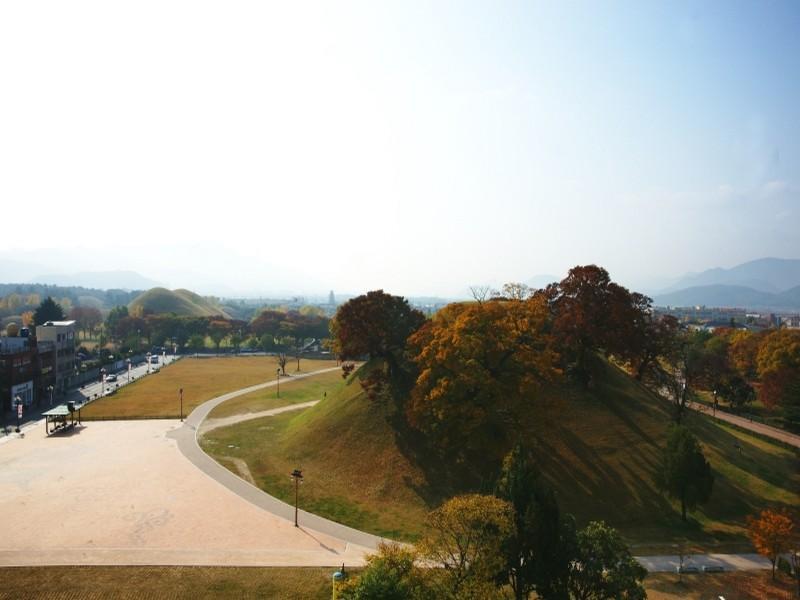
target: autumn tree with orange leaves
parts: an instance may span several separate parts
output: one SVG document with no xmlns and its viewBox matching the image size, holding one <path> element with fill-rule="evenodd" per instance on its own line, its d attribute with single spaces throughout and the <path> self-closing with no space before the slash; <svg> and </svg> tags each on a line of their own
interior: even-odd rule
<svg viewBox="0 0 800 600">
<path fill-rule="evenodd" d="M 789 550 L 794 538 L 797 534 L 794 521 L 788 512 L 784 509 L 777 511 L 767 509 L 761 511 L 758 517 L 748 517 L 748 533 L 758 553 L 769 559 L 772 565 L 772 578 L 775 579 L 775 568 L 779 556 Z"/>
<path fill-rule="evenodd" d="M 505 435 L 515 421 L 514 409 L 521 402 L 534 402 L 542 383 L 559 377 L 558 358 L 549 329 L 549 313 L 544 297 L 536 297 L 525 300 L 496 299 L 484 302 L 450 304 L 441 310 L 408 340 L 419 374 L 406 411 L 411 425 L 429 435 L 440 449 L 446 452 L 468 453 L 496 446 L 494 440 Z"/>
<path fill-rule="evenodd" d="M 762 383 L 759 396 L 762 401 L 769 406 L 780 406 L 787 421 L 796 426 L 800 425 L 800 331 L 794 330 L 777 330 L 765 337 L 759 348 L 757 359 L 758 374 Z"/>
</svg>

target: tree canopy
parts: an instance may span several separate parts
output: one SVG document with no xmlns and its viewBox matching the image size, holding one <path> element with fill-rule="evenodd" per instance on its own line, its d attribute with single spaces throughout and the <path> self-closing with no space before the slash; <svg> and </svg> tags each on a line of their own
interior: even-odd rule
<svg viewBox="0 0 800 600">
<path fill-rule="evenodd" d="M 680 501 L 682 519 L 686 521 L 686 511 L 693 509 L 709 500 L 713 486 L 714 478 L 711 467 L 704 455 L 698 441 L 689 429 L 681 425 L 671 425 L 660 465 L 656 473 L 656 485 L 670 497 Z"/>
<path fill-rule="evenodd" d="M 419 373 L 407 411 L 410 422 L 419 429 L 431 435 L 442 449 L 486 448 L 487 440 L 494 432 L 506 428 L 518 402 L 533 402 L 543 382 L 554 380 L 560 375 L 558 360 L 547 325 L 549 316 L 546 304 L 541 297 L 524 300 L 495 300 L 480 302 L 450 304 L 441 310 L 410 339 L 413 357 Z"/>
<path fill-rule="evenodd" d="M 65 314 L 63 308 L 49 296 L 41 302 L 34 312 L 33 320 L 36 325 L 40 326 L 50 321 L 63 321 L 65 318 Z"/>
<path fill-rule="evenodd" d="M 352 299 L 341 305 L 331 323 L 331 330 L 335 343 L 335 349 L 344 361 L 364 357 L 385 359 L 391 366 L 398 361 L 398 355 L 405 351 L 406 342 L 411 334 L 421 327 L 425 320 L 424 314 L 410 306 L 405 298 L 388 294 L 379 289 Z"/>
</svg>

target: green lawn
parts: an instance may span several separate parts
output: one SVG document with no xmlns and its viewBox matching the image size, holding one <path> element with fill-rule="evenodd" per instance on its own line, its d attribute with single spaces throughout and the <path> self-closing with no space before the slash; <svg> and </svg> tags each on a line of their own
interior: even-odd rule
<svg viewBox="0 0 800 600">
<path fill-rule="evenodd" d="M 211 411 L 209 418 L 225 417 L 238 414 L 252 413 L 288 405 L 302 403 L 314 400 L 321 400 L 328 391 L 336 388 L 337 384 L 342 383 L 342 373 L 340 369 L 316 375 L 311 378 L 295 379 L 291 376 L 291 371 L 287 369 L 288 377 L 281 377 L 280 388 L 280 397 L 277 396 L 277 388 L 271 387 L 231 399 L 219 405 Z"/>
<path fill-rule="evenodd" d="M 162 368 L 158 373 L 149 375 L 123 387 L 114 394 L 92 402 L 82 410 L 82 418 L 89 420 L 93 418 L 177 417 L 180 409 L 179 388 L 184 390 L 184 415 L 188 413 L 199 404 L 227 392 L 275 380 L 277 366 L 276 357 L 252 356 L 204 357 L 184 357 L 177 362 Z M 335 361 L 301 359 L 301 372 L 306 373 L 335 366 Z M 287 373 L 293 373 L 296 365 L 287 365 Z"/>
<path fill-rule="evenodd" d="M 567 385 L 552 389 L 518 422 L 522 436 L 535 452 L 541 471 L 557 492 L 563 511 L 574 514 L 580 523 L 599 518 L 618 528 L 636 548 L 652 553 L 670 551 L 673 544 L 687 541 L 691 547 L 720 551 L 742 551 L 751 549 L 745 534 L 745 517 L 766 506 L 796 506 L 800 487 L 800 464 L 797 453 L 711 421 L 702 415 L 690 414 L 686 421 L 700 439 L 717 477 L 711 501 L 682 523 L 677 505 L 665 499 L 652 482 L 670 422 L 670 407 L 610 364 L 605 373 L 589 393 Z M 367 531 L 401 540 L 414 540 L 422 530 L 427 512 L 453 493 L 491 490 L 492 482 L 487 479 L 453 484 L 431 455 L 418 456 L 399 442 L 387 421 L 385 407 L 367 400 L 356 377 L 332 384 L 326 401 L 304 411 L 250 421 L 210 432 L 202 444 L 214 456 L 216 448 L 225 448 L 224 455 L 245 460 L 258 485 L 273 495 L 289 501 L 292 487 L 285 473 L 301 466 L 306 476 L 301 496 L 302 508 Z"/>
</svg>

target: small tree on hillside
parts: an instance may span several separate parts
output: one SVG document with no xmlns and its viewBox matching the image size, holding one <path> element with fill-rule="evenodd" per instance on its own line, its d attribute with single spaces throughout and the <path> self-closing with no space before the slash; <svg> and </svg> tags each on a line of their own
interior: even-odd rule
<svg viewBox="0 0 800 600">
<path fill-rule="evenodd" d="M 426 584 L 426 569 L 416 566 L 417 553 L 415 549 L 395 544 L 380 543 L 376 553 L 366 557 L 366 565 L 357 578 L 353 578 L 341 585 L 337 597 L 343 600 L 413 600 L 432 599 L 436 597 Z"/>
<path fill-rule="evenodd" d="M 553 491 L 543 483 L 529 452 L 519 444 L 505 459 L 495 495 L 510 502 L 514 511 L 515 531 L 505 540 L 504 549 L 506 560 L 505 573 L 516 598 L 520 600 L 528 597 L 535 590 L 539 598 L 558 599 L 567 597 L 567 582 L 572 551 L 570 540 L 574 533 L 572 522 L 562 520 Z"/>
<path fill-rule="evenodd" d="M 775 579 L 775 568 L 779 556 L 789 550 L 796 533 L 794 521 L 786 510 L 775 511 L 768 509 L 762 511 L 758 517 L 748 517 L 748 533 L 758 553 L 769 559 L 772 565 L 772 578 Z"/>
<path fill-rule="evenodd" d="M 659 488 L 671 498 L 680 500 L 682 521 L 686 521 L 686 509 L 692 510 L 699 504 L 707 502 L 711 494 L 714 478 L 710 465 L 706 459 L 697 440 L 687 427 L 679 425 L 671 425 L 661 464 L 656 473 L 655 481 Z"/>
<path fill-rule="evenodd" d="M 571 597 L 577 600 L 644 600 L 647 596 L 642 583 L 648 571 L 632 557 L 628 548 L 617 531 L 602 522 L 593 522 L 577 534 L 575 559 L 570 563 L 570 573 L 569 586 Z"/>
<path fill-rule="evenodd" d="M 62 308 L 52 297 L 48 296 L 37 308 L 34 313 L 33 320 L 38 327 L 50 321 L 61 321 L 65 319 L 65 314 Z"/>
<path fill-rule="evenodd" d="M 439 567 L 434 574 L 438 579 L 438 597 L 455 598 L 486 598 L 494 596 L 496 592 L 494 581 L 503 568 L 505 561 L 502 548 L 504 541 L 513 531 L 513 510 L 509 503 L 493 496 L 471 494 L 452 498 L 429 515 L 427 533 L 417 546 L 422 558 Z"/>
</svg>

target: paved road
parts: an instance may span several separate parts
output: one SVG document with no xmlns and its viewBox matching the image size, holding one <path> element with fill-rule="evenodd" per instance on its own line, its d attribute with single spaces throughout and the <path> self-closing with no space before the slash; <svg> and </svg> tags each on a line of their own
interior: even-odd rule
<svg viewBox="0 0 800 600">
<path fill-rule="evenodd" d="M 258 507 L 273 514 L 293 522 L 294 516 L 294 507 L 266 493 L 233 473 L 215 461 L 200 448 L 198 441 L 198 432 L 202 427 L 203 422 L 214 407 L 230 399 L 258 390 L 273 386 L 277 383 L 272 381 L 225 394 L 201 404 L 190 413 L 183 425 L 168 434 L 177 441 L 178 447 L 185 457 L 199 469 L 231 491 Z M 301 524 L 319 532 L 359 546 L 374 549 L 382 541 L 390 541 L 374 535 L 360 531 L 304 511 L 299 511 L 299 520 Z M 292 379 L 300 379 L 322 373 L 337 371 L 339 366 L 301 375 L 294 375 Z"/>
<path fill-rule="evenodd" d="M 160 356 L 158 365 L 149 365 L 144 362 L 132 367 L 129 378 L 127 369 L 117 372 L 118 381 L 113 383 L 91 382 L 80 388 L 75 388 L 68 390 L 65 396 L 54 398 L 53 404 L 46 403 L 38 407 L 31 407 L 25 410 L 21 424 L 21 435 L 41 425 L 43 418 L 41 413 L 49 409 L 53 406 L 71 401 L 78 403 L 90 402 L 102 396 L 112 385 L 116 388 L 120 388 L 150 374 L 156 369 L 172 363 L 182 357 L 168 354 L 165 359 Z M 21 437 L 14 431 L 16 423 L 11 413 L 6 414 L 7 423 L 5 427 L 0 426 L 0 444 Z"/>
<path fill-rule="evenodd" d="M 763 424 L 758 422 L 751 421 L 746 418 L 731 414 L 721 410 L 717 410 L 714 417 L 718 419 L 738 426 L 745 429 L 770 437 L 798 448 L 800 448 L 800 435 L 790 433 L 790 432 Z M 712 408 L 704 404 L 691 402 L 687 405 L 690 409 L 712 416 Z"/>
</svg>

